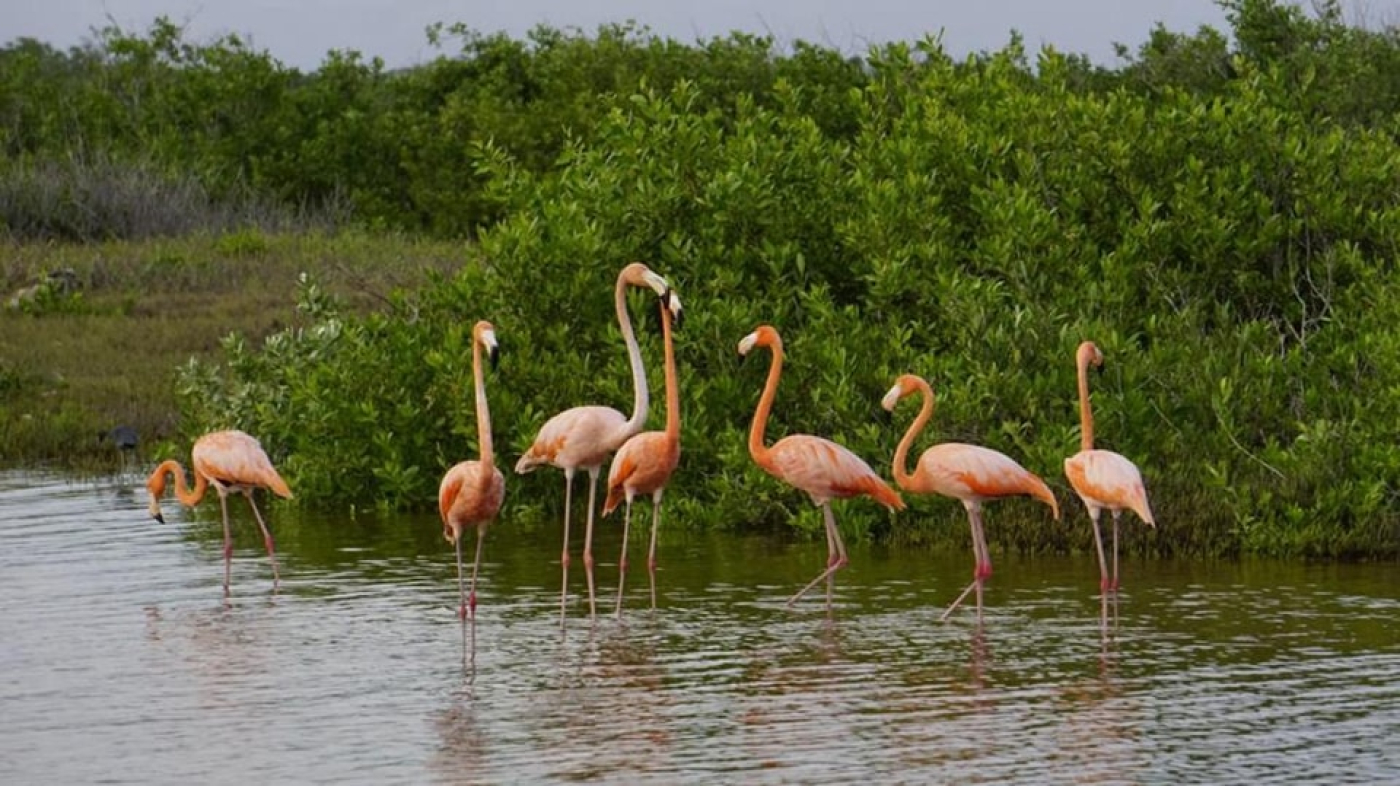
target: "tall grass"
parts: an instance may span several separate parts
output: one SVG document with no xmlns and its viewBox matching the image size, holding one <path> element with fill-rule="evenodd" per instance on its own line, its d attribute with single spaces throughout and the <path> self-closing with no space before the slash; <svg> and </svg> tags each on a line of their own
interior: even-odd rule
<svg viewBox="0 0 1400 786">
<path fill-rule="evenodd" d="M 290 207 L 244 188 L 230 188 L 227 193 L 215 194 L 191 174 L 166 172 L 147 162 L 127 162 L 101 157 L 94 160 L 83 159 L 22 161 L 0 168 L 0 231 L 14 241 L 90 242 L 176 236 L 200 232 L 217 234 L 247 227 L 266 232 L 329 230 L 343 221 L 345 210 L 335 201 L 314 206 Z"/>
</svg>

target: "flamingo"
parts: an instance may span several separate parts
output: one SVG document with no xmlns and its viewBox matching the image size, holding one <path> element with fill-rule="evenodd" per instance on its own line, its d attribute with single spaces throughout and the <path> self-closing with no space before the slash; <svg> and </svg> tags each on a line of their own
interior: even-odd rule
<svg viewBox="0 0 1400 786">
<path fill-rule="evenodd" d="M 934 408 L 934 394 L 929 384 L 919 376 L 904 373 L 881 401 L 883 409 L 892 412 L 900 400 L 917 392 L 922 394 L 922 407 L 898 445 L 893 460 L 894 477 L 899 488 L 910 493 L 936 494 L 960 500 L 966 509 L 970 523 L 975 562 L 973 581 L 943 614 L 941 619 L 946 619 L 968 594 L 975 588 L 979 622 L 982 616 L 982 587 L 992 570 L 982 522 L 982 506 L 985 501 L 1010 496 L 1028 495 L 1050 506 L 1055 519 L 1060 518 L 1056 499 L 1043 480 L 1001 452 L 975 445 L 956 443 L 945 443 L 928 447 L 919 458 L 914 473 L 907 472 L 907 455 L 915 439 L 931 418 Z"/>
<path fill-rule="evenodd" d="M 494 368 L 498 355 L 498 348 L 493 325 L 483 319 L 474 325 L 472 350 L 476 416 L 480 451 L 479 461 L 462 461 L 448 470 L 440 484 L 439 505 L 445 539 L 455 546 L 461 599 L 458 616 L 465 621 L 470 607 L 471 618 L 475 619 L 476 597 L 475 586 L 480 563 L 483 539 L 488 525 L 498 513 L 504 496 L 504 478 L 494 462 L 490 417 L 485 389 L 481 358 L 483 347 L 487 352 Z M 477 529 L 477 542 L 469 597 L 463 584 L 461 534 L 464 529 L 473 526 Z"/>
<path fill-rule="evenodd" d="M 280 476 L 257 440 L 243 431 L 227 430 L 205 434 L 196 441 L 192 449 L 192 464 L 196 482 L 192 490 L 186 484 L 184 467 L 174 459 L 162 462 L 149 477 L 146 484 L 150 495 L 149 514 L 159 522 L 165 523 L 159 501 L 165 491 L 168 474 L 173 473 L 175 480 L 175 496 L 183 504 L 192 508 L 201 501 L 208 487 L 212 485 L 219 495 L 223 517 L 225 570 L 224 585 L 225 596 L 229 595 L 232 548 L 232 541 L 227 506 L 227 495 L 231 492 L 243 492 L 251 506 L 263 535 L 274 578 L 274 589 L 279 581 L 279 577 L 273 539 L 253 499 L 254 488 L 265 488 L 284 498 L 291 498 L 292 494 L 287 484 Z"/>
<path fill-rule="evenodd" d="M 677 325 L 682 313 L 678 298 L 673 291 L 662 298 L 660 307 L 663 333 L 666 401 L 666 423 L 664 431 L 651 431 L 638 434 L 627 440 L 618 451 L 611 464 L 602 514 L 607 517 L 625 498 L 626 506 L 619 570 L 619 582 L 615 618 L 620 619 L 627 562 L 626 554 L 632 504 L 636 494 L 651 494 L 653 518 L 651 532 L 648 565 L 654 607 L 657 532 L 662 498 L 666 486 L 678 463 L 680 451 L 680 424 L 679 393 L 673 346 L 671 311 L 674 307 Z"/>
<path fill-rule="evenodd" d="M 577 469 L 585 469 L 589 476 L 588 511 L 583 555 L 589 592 L 590 617 L 596 615 L 592 552 L 591 548 L 596 487 L 601 467 L 608 457 L 629 438 L 642 430 L 647 414 L 649 398 L 642 358 L 628 314 L 625 295 L 627 286 L 648 287 L 664 298 L 670 287 L 666 280 L 641 263 L 635 262 L 626 266 L 618 275 L 615 287 L 615 312 L 626 344 L 634 384 L 634 406 L 629 419 L 613 408 L 601 406 L 579 406 L 559 413 L 546 422 L 532 444 L 514 467 L 517 474 L 527 473 L 543 463 L 564 470 L 566 485 L 562 562 L 561 621 L 566 610 L 568 569 L 570 562 L 568 547 L 572 482 Z"/>
<path fill-rule="evenodd" d="M 1079 344 L 1076 355 L 1081 425 L 1081 451 L 1064 461 L 1065 473 L 1072 486 L 1085 504 L 1093 524 L 1097 553 L 1101 571 L 1101 590 L 1116 592 L 1119 586 L 1118 571 L 1118 539 L 1121 510 L 1130 509 L 1145 523 L 1155 528 L 1155 522 L 1139 470 L 1132 462 L 1118 453 L 1094 448 L 1093 418 L 1090 405 L 1087 372 L 1090 365 L 1101 368 L 1104 359 L 1101 350 L 1090 340 Z M 1103 509 L 1111 511 L 1113 523 L 1113 565 L 1111 579 L 1106 565 L 1099 520 Z"/>
<path fill-rule="evenodd" d="M 837 529 L 830 500 L 866 495 L 894 510 L 904 509 L 905 504 L 899 494 L 881 479 L 866 462 L 844 447 L 827 439 L 804 434 L 788 435 L 769 448 L 764 444 L 766 424 L 776 392 L 784 357 L 782 340 L 777 330 L 770 325 L 762 325 L 739 342 L 738 353 L 744 357 L 756 347 L 769 347 L 773 353 L 769 373 L 759 401 L 748 439 L 749 452 L 760 467 L 771 475 L 807 493 L 814 504 L 822 509 L 829 550 L 827 568 L 787 601 L 789 607 L 823 579 L 827 579 L 827 603 L 830 608 L 834 572 L 848 564 L 846 550 Z"/>
</svg>

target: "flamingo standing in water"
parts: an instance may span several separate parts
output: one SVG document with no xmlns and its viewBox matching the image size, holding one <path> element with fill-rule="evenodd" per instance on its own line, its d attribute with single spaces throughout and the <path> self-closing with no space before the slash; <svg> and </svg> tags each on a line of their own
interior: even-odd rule
<svg viewBox="0 0 1400 786">
<path fill-rule="evenodd" d="M 662 497 L 666 486 L 678 463 L 680 451 L 680 426 L 679 393 L 673 346 L 671 309 L 675 311 L 677 325 L 683 312 L 673 291 L 662 298 L 660 307 L 663 333 L 666 404 L 666 422 L 664 431 L 653 431 L 636 434 L 621 446 L 612 462 L 607 483 L 608 493 L 603 505 L 603 515 L 607 516 L 625 499 L 626 506 L 619 569 L 619 583 L 615 617 L 620 619 L 627 562 L 626 555 L 632 503 L 637 494 L 651 494 L 653 515 L 648 564 L 654 608 L 657 530 Z"/>
<path fill-rule="evenodd" d="M 498 347 L 492 323 L 482 320 L 474 326 L 472 351 L 475 394 L 475 406 L 480 454 L 479 460 L 460 462 L 448 470 L 439 486 L 439 505 L 445 539 L 455 546 L 461 599 L 458 616 L 465 620 L 469 610 L 474 621 L 476 601 L 475 589 L 481 556 L 483 539 L 488 525 L 498 513 L 504 496 L 504 481 L 501 471 L 495 467 L 490 419 L 481 360 L 482 349 L 486 350 L 494 368 L 498 355 Z M 469 526 L 477 529 L 477 542 L 471 580 L 471 593 L 467 595 L 463 582 L 461 534 Z"/>
<path fill-rule="evenodd" d="M 770 347 L 772 354 L 769 374 L 759 401 L 748 439 L 748 448 L 755 462 L 769 474 L 807 493 L 823 514 L 829 552 L 827 568 L 786 602 L 789 607 L 823 579 L 827 579 L 827 603 L 830 608 L 834 573 L 849 562 L 830 505 L 830 500 L 866 495 L 894 510 L 904 509 L 905 505 L 900 495 L 881 479 L 865 462 L 843 446 L 823 438 L 802 434 L 786 436 L 769 448 L 764 444 L 766 424 L 776 392 L 784 358 L 782 340 L 777 330 L 768 325 L 762 325 L 739 342 L 738 352 L 744 356 L 756 347 Z"/>
<path fill-rule="evenodd" d="M 173 473 L 175 480 L 175 496 L 183 504 L 192 508 L 201 501 L 207 488 L 212 485 L 219 496 L 223 517 L 225 570 L 224 589 L 226 597 L 229 593 L 232 549 L 232 540 L 226 500 L 229 492 L 242 492 L 249 502 L 264 536 L 265 545 L 273 571 L 275 589 L 279 579 L 273 539 L 253 499 L 254 488 L 265 488 L 284 498 L 290 498 L 292 494 L 288 486 L 280 476 L 257 440 L 242 431 L 229 430 L 207 433 L 197 440 L 192 449 L 192 464 L 196 482 L 192 490 L 186 484 L 184 468 L 174 459 L 162 462 L 149 477 L 146 484 L 150 495 L 149 512 L 158 522 L 165 523 L 159 501 L 165 491 L 168 474 Z"/>
<path fill-rule="evenodd" d="M 561 621 L 566 610 L 568 569 L 570 561 L 568 547 L 572 481 L 577 469 L 587 470 L 589 477 L 588 511 L 583 555 L 589 592 L 590 617 L 596 615 L 592 552 L 591 548 L 596 486 L 601 467 L 608 457 L 630 437 L 640 432 L 646 419 L 649 399 L 646 377 L 641 355 L 628 313 L 625 294 L 628 286 L 649 287 L 664 299 L 670 288 L 666 280 L 641 263 L 631 263 L 621 271 L 615 284 L 615 312 L 626 344 L 634 384 L 634 405 L 631 417 L 627 418 L 613 408 L 601 406 L 580 406 L 559 413 L 546 422 L 532 444 L 515 466 L 515 473 L 526 473 L 543 464 L 559 467 L 564 471 L 566 486 L 562 561 Z"/>
<path fill-rule="evenodd" d="M 928 383 L 916 374 L 901 375 L 880 402 L 885 410 L 892 411 L 901 399 L 916 392 L 923 394 L 919 413 L 899 443 L 893 459 L 893 471 L 897 485 L 906 492 L 942 495 L 960 500 L 966 508 L 970 524 L 975 561 L 974 580 L 941 616 L 945 620 L 972 590 L 976 590 L 978 620 L 982 617 L 983 582 L 993 573 L 982 523 L 982 502 L 1002 497 L 1028 495 L 1050 506 L 1055 519 L 1059 518 L 1057 502 L 1043 480 L 1003 453 L 980 446 L 958 443 L 943 443 L 927 448 L 919 458 L 914 473 L 907 472 L 907 456 L 915 439 L 931 418 L 934 408 L 934 394 Z"/>
<path fill-rule="evenodd" d="M 1092 521 L 1101 575 L 1101 590 L 1116 592 L 1119 586 L 1118 571 L 1118 536 L 1121 511 L 1127 509 L 1134 511 L 1142 521 L 1155 528 L 1155 522 L 1139 470 L 1133 463 L 1118 453 L 1094 448 L 1093 418 L 1090 405 L 1087 372 L 1090 365 L 1101 369 L 1104 355 L 1093 342 L 1085 341 L 1079 345 L 1076 354 L 1078 387 L 1081 421 L 1081 451 L 1065 460 L 1064 467 L 1067 478 L 1086 506 Z M 1111 511 L 1113 526 L 1113 561 L 1111 578 L 1106 564 L 1099 521 L 1103 509 Z"/>
</svg>

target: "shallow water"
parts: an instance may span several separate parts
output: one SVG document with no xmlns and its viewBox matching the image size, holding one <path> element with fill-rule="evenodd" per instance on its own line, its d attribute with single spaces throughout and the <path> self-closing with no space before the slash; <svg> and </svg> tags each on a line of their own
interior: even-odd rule
<svg viewBox="0 0 1400 786">
<path fill-rule="evenodd" d="M 851 567 L 839 575 L 830 616 L 819 593 L 789 612 L 783 602 L 824 564 L 824 545 L 753 537 L 662 535 L 656 611 L 650 610 L 642 533 L 635 540 L 623 623 L 612 620 L 619 527 L 610 520 L 598 529 L 599 621 L 589 624 L 576 544 L 568 625 L 560 631 L 557 531 L 517 532 L 503 521 L 488 534 L 476 626 L 459 626 L 453 556 L 433 517 L 329 519 L 272 511 L 284 579 L 277 593 L 247 504 L 231 499 L 236 543 L 231 602 L 223 603 L 221 529 L 214 502 L 194 514 L 168 503 L 164 527 L 149 519 L 136 483 L 69 484 L 50 476 L 0 474 L 0 783 L 450 782 L 711 782 L 1375 783 L 1400 781 L 1400 589 L 1397 566 L 1125 561 L 1121 599 L 1105 609 L 1092 558 L 1024 558 L 996 552 L 983 626 L 965 609 L 940 624 L 940 612 L 969 579 L 971 554 L 854 547 Z"/>
</svg>

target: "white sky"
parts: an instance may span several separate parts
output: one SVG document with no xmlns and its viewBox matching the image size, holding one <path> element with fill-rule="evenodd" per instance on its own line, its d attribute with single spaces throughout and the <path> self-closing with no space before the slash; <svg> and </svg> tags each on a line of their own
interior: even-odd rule
<svg viewBox="0 0 1400 786">
<path fill-rule="evenodd" d="M 737 30 L 773 34 L 782 42 L 799 38 L 836 47 L 853 54 L 863 53 L 869 43 L 916 39 L 943 29 L 943 44 L 955 55 L 1003 47 L 1013 27 L 1022 33 L 1033 50 L 1046 42 L 1066 52 L 1086 53 L 1105 65 L 1114 62 L 1112 44 L 1120 41 L 1135 48 L 1158 20 L 1174 31 L 1191 32 L 1206 24 L 1225 30 L 1224 14 L 1212 0 L 862 0 L 853 3 L 822 0 L 516 0 L 501 2 L 477 0 L 0 0 L 0 43 L 27 35 L 64 48 L 82 41 L 93 28 L 114 20 L 128 30 L 144 30 L 158 14 L 187 25 L 194 41 L 225 33 L 249 34 L 255 46 L 291 66 L 314 69 L 329 49 L 354 49 L 397 67 L 422 62 L 437 54 L 426 43 L 424 28 L 432 22 L 463 22 L 482 32 L 505 31 L 517 37 L 539 22 L 594 30 L 600 23 L 635 19 L 658 33 L 687 41 Z M 1394 19 L 1400 0 L 1352 0 L 1363 2 L 1371 15 Z"/>
</svg>

